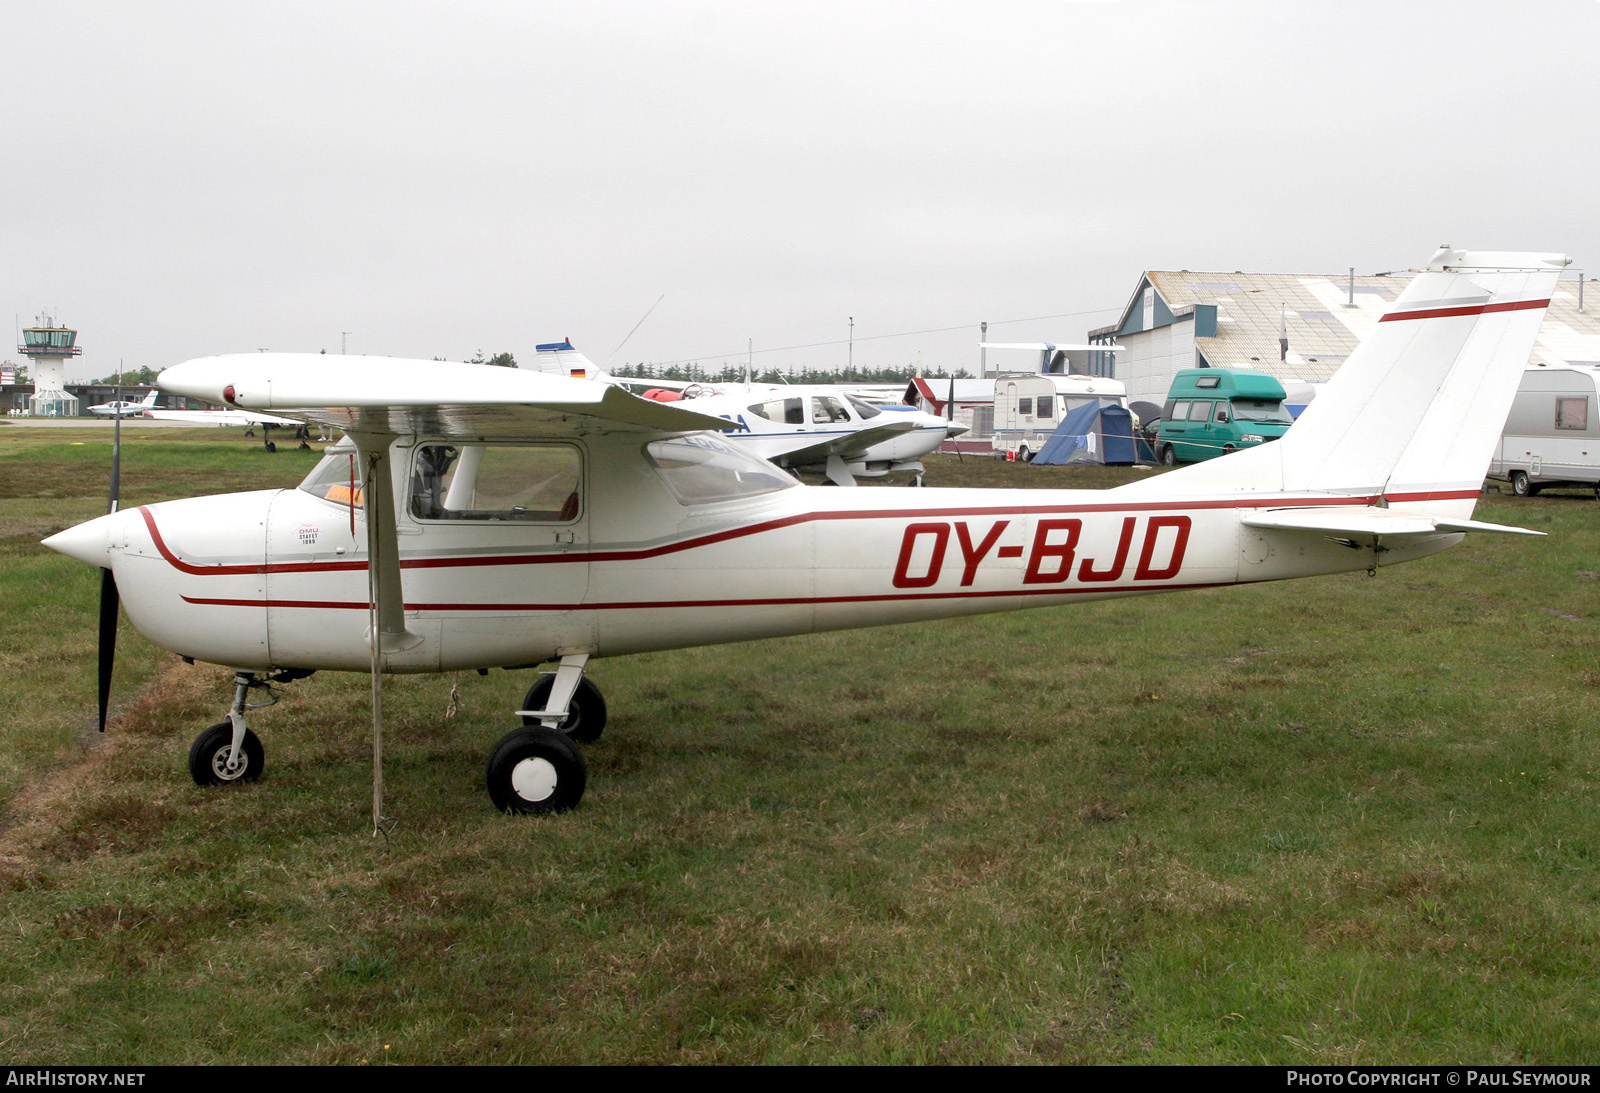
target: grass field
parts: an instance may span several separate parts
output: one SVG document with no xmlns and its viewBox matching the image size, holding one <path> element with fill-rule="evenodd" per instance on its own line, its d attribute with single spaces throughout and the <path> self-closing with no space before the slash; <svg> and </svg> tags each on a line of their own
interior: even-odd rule
<svg viewBox="0 0 1600 1093">
<path fill-rule="evenodd" d="M 1600 739 L 1600 505 L 1580 494 L 1486 498 L 1477 518 L 1547 530 L 1549 539 L 1481 536 L 1444 555 L 1384 572 L 626 658 L 595 666 L 612 714 L 604 739 L 586 749 L 591 788 L 580 810 L 554 818 L 504 818 L 487 805 L 481 771 L 531 673 L 392 678 L 385 693 L 391 837 L 371 837 L 367 679 L 322 673 L 252 720 L 268 749 L 260 784 L 202 791 L 185 772 L 188 744 L 230 701 L 223 669 L 183 665 L 123 627 L 114 718 L 104 741 L 92 732 L 95 574 L 36 545 L 41 536 L 104 510 L 107 434 L 0 428 L 0 656 L 8 691 L 0 737 L 0 1057 L 9 1063 L 714 1062 L 1591 1063 L 1600 1057 Z M 129 431 L 124 460 L 125 503 L 295 482 L 311 459 L 210 431 Z M 1148 472 L 1057 469 L 936 459 L 930 485 L 1103 486 Z"/>
</svg>

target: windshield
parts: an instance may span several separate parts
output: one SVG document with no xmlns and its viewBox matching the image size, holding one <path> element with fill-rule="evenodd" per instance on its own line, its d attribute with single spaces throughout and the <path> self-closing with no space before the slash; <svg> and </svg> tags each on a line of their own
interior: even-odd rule
<svg viewBox="0 0 1600 1093">
<path fill-rule="evenodd" d="M 330 451 L 311 471 L 298 487 L 316 497 L 342 504 L 362 504 L 361 486 L 362 482 L 362 466 L 353 445 L 342 451 Z"/>
<path fill-rule="evenodd" d="M 692 434 L 653 442 L 646 446 L 647 457 L 680 503 L 693 504 L 749 498 L 795 486 L 797 481 L 773 465 L 737 448 L 712 434 Z"/>
<path fill-rule="evenodd" d="M 1235 418 L 1241 421 L 1292 424 L 1294 418 L 1279 400 L 1235 398 L 1232 402 Z"/>
</svg>

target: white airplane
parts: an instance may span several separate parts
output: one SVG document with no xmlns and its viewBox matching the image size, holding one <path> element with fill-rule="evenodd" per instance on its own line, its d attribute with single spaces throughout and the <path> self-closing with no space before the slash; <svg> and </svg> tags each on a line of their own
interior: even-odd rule
<svg viewBox="0 0 1600 1093">
<path fill-rule="evenodd" d="M 784 468 L 816 470 L 837 486 L 856 486 L 855 477 L 880 477 L 900 470 L 914 473 L 913 484 L 921 486 L 924 467 L 920 458 L 938 449 L 945 439 L 965 432 L 967 427 L 909 406 L 873 406 L 835 385 L 738 385 L 739 391 L 694 384 L 680 392 L 645 392 L 645 398 L 676 394 L 686 408 L 724 418 L 738 427 L 724 435 L 734 444 Z"/>
<path fill-rule="evenodd" d="M 633 390 L 656 402 L 683 402 L 694 411 L 722 418 L 738 426 L 726 434 L 731 442 L 782 467 L 818 471 L 836 486 L 856 486 L 856 477 L 879 477 L 904 470 L 914 474 L 913 484 L 921 486 L 924 467 L 920 458 L 938 449 L 945 439 L 967 431 L 967 427 L 910 406 L 873 406 L 840 385 L 785 385 L 738 383 L 691 383 L 615 377 L 597 368 L 567 341 L 538 345 L 533 370 L 579 378 L 597 379 Z"/>
<path fill-rule="evenodd" d="M 490 752 L 486 786 L 495 807 L 512 812 L 557 812 L 578 804 L 588 775 L 575 743 L 598 737 L 607 713 L 601 693 L 585 675 L 591 661 L 638 652 L 1386 567 L 1444 551 L 1470 532 L 1534 533 L 1471 519 L 1491 455 L 1565 257 L 1440 249 L 1283 440 L 1104 491 L 950 489 L 850 491 L 806 487 L 712 432 L 734 425 L 681 404 L 655 403 L 602 384 L 511 369 L 421 361 L 252 354 L 191 360 L 161 374 L 164 389 L 345 429 L 352 448 L 329 454 L 298 488 L 196 498 L 120 510 L 53 535 L 44 545 L 103 569 L 102 725 L 119 586 L 133 625 L 166 650 L 233 669 L 236 695 L 227 719 L 199 734 L 190 754 L 191 775 L 202 784 L 259 778 L 264 750 L 245 722 L 252 691 L 322 669 L 371 672 L 374 710 L 374 824 L 382 817 L 382 674 L 555 664 L 526 694 L 516 728 Z"/>
<path fill-rule="evenodd" d="M 123 417 L 140 415 L 155 407 L 160 391 L 152 388 L 142 401 L 117 400 L 89 407 L 90 412 L 96 415 L 111 417 Z"/>
<path fill-rule="evenodd" d="M 262 431 L 263 443 L 266 451 L 276 452 L 276 444 L 271 435 L 272 428 L 290 427 L 299 431 L 306 424 L 301 420 L 258 412 L 236 409 L 180 410 L 152 410 L 146 412 L 146 416 L 154 419 L 184 422 L 197 425 L 216 426 L 245 426 L 247 436 L 254 436 L 254 430 L 259 427 Z M 303 435 L 299 442 L 299 447 L 305 449 L 311 447 Z"/>
</svg>

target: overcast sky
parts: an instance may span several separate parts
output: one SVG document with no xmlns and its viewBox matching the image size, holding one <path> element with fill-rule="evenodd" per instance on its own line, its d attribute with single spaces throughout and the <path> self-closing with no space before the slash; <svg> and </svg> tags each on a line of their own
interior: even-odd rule
<svg viewBox="0 0 1600 1093">
<path fill-rule="evenodd" d="M 1438 245 L 1563 251 L 1600 273 L 1600 145 L 1592 128 L 1600 7 L 1594 0 L 1253 2 L 979 3 L 470 2 L 0 2 L 6 48 L 0 83 L 6 169 L 0 175 L 0 299 L 24 326 L 46 307 L 79 331 L 86 354 L 70 377 L 258 348 L 338 352 L 343 330 L 351 353 L 456 358 L 508 350 L 527 360 L 538 342 L 566 338 L 603 363 L 658 298 L 665 297 L 613 361 L 740 360 L 753 339 L 759 365 L 843 366 L 853 315 L 856 364 L 976 366 L 977 322 L 1058 316 L 991 328 L 994 340 L 1075 340 L 1115 319 L 1144 268 L 1362 274 L 1417 265 Z"/>
</svg>

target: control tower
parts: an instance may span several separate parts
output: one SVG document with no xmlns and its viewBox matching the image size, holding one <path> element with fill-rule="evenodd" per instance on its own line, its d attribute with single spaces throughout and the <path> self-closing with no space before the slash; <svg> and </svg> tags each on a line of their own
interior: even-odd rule
<svg viewBox="0 0 1600 1093">
<path fill-rule="evenodd" d="M 79 398 L 68 393 L 65 384 L 65 362 L 69 358 L 81 355 L 82 349 L 76 345 L 77 330 L 57 325 L 52 317 L 42 313 L 36 319 L 36 325 L 23 330 L 24 344 L 17 349 L 31 359 L 35 390 L 29 401 L 29 415 L 34 416 L 66 417 L 79 415 Z"/>
</svg>

